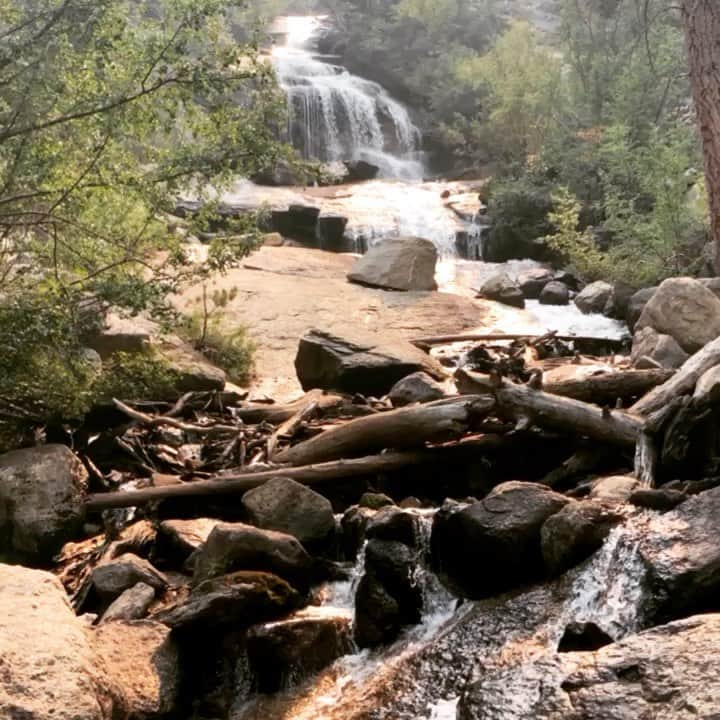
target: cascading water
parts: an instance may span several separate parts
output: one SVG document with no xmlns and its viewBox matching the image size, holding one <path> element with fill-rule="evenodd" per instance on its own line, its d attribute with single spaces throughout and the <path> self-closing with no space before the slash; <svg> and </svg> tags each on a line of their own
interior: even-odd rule
<svg viewBox="0 0 720 720">
<path fill-rule="evenodd" d="M 327 161 L 364 160 L 378 166 L 382 177 L 410 179 L 422 179 L 423 165 L 419 158 L 420 133 L 403 105 L 394 99 L 378 84 L 354 75 L 338 65 L 327 62 L 315 54 L 315 41 L 323 26 L 323 17 L 291 16 L 278 19 L 276 23 L 277 36 L 284 37 L 284 43 L 275 45 L 272 55 L 279 81 L 288 98 L 289 114 L 288 136 L 292 143 L 306 158 Z"/>
<path fill-rule="evenodd" d="M 286 717 L 295 720 L 366 720 L 370 718 L 401 720 L 454 720 L 459 697 L 469 685 L 485 677 L 494 701 L 486 716 L 503 720 L 525 720 L 530 717 L 542 679 L 543 663 L 552 663 L 566 628 L 572 623 L 593 623 L 615 641 L 641 629 L 646 579 L 636 546 L 648 523 L 648 515 L 642 512 L 611 532 L 604 545 L 589 561 L 556 581 L 488 600 L 459 604 L 428 571 L 420 569 L 424 592 L 423 623 L 409 630 L 396 644 L 374 652 L 365 651 L 344 657 L 305 684 L 280 697 L 240 710 L 232 720 L 259 720 L 268 717 Z M 362 566 L 361 559 L 356 566 L 356 577 Z"/>
</svg>

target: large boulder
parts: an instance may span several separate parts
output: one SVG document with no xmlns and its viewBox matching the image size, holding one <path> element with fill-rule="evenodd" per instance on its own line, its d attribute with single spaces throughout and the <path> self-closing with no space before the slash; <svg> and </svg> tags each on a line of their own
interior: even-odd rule
<svg viewBox="0 0 720 720">
<path fill-rule="evenodd" d="M 521 308 L 525 308 L 525 299 L 522 291 L 515 281 L 505 272 L 498 272 L 486 279 L 480 286 L 477 291 L 478 297 L 516 307 Z"/>
<path fill-rule="evenodd" d="M 358 587 L 355 600 L 355 639 L 360 647 L 372 647 L 394 640 L 402 628 L 419 622 L 422 605 L 422 593 L 415 577 L 416 573 L 417 553 L 405 543 L 394 540 L 387 540 L 374 537 L 367 542 L 365 557 L 365 573 Z"/>
<path fill-rule="evenodd" d="M 107 675 L 104 665 L 94 651 L 88 629 L 75 615 L 70 606 L 65 592 L 58 579 L 46 572 L 0 564 L 0 717 L 9 720 L 111 720 L 127 717 L 123 694 Z"/>
<path fill-rule="evenodd" d="M 47 563 L 53 558 L 65 543 L 75 538 L 83 528 L 84 504 L 88 476 L 84 466 L 66 446 L 52 444 L 9 452 L 0 457 L 0 553 L 28 562 Z"/>
<path fill-rule="evenodd" d="M 668 369 L 676 369 L 682 366 L 689 356 L 680 346 L 674 338 L 669 335 L 661 334 L 651 327 L 644 327 L 636 332 L 634 336 L 631 354 L 631 361 L 634 367 L 642 367 L 646 364 L 655 364 L 660 367 Z"/>
<path fill-rule="evenodd" d="M 720 589 L 720 536 L 717 531 L 720 514 L 720 488 L 714 488 L 688 499 L 671 512 L 652 518 L 642 536 L 639 547 L 641 557 L 648 570 L 648 579 L 654 595 L 654 614 L 662 619 L 673 619 L 689 612 L 716 608 Z"/>
<path fill-rule="evenodd" d="M 574 301 L 576 306 L 585 314 L 596 313 L 610 315 L 614 312 L 615 298 L 615 287 L 609 283 L 602 281 L 596 281 L 588 285 L 576 296 Z"/>
<path fill-rule="evenodd" d="M 338 658 L 352 651 L 351 616 L 347 614 L 314 614 L 310 612 L 301 612 L 286 619 L 253 626 L 247 633 L 247 653 L 250 668 L 258 684 L 259 692 L 272 693 L 296 684 L 306 677 L 321 670 Z"/>
<path fill-rule="evenodd" d="M 444 373 L 441 366 L 428 355 L 404 340 L 349 330 L 344 330 L 342 335 L 320 330 L 311 330 L 301 339 L 295 361 L 296 373 L 304 390 L 310 390 L 316 388 L 368 395 L 381 396 L 386 395 L 398 381 L 416 372 L 424 372 L 436 379 L 443 379 Z"/>
<path fill-rule="evenodd" d="M 561 306 L 568 305 L 570 296 L 569 289 L 563 282 L 553 280 L 545 285 L 540 295 L 539 300 L 540 304 L 549 305 L 557 305 Z"/>
<path fill-rule="evenodd" d="M 530 299 L 539 299 L 541 293 L 544 287 L 555 278 L 551 270 L 544 268 L 532 268 L 520 273 L 517 278 L 517 283 L 525 298 Z"/>
<path fill-rule="evenodd" d="M 197 628 L 206 629 L 220 627 L 247 627 L 256 623 L 280 617 L 297 608 L 301 600 L 299 593 L 285 581 L 271 573 L 243 571 L 226 575 L 201 582 L 186 596 L 157 612 L 152 618 L 172 628 L 184 630 Z"/>
<path fill-rule="evenodd" d="M 720 640 L 720 614 L 692 617 L 634 635 L 591 652 L 565 653 L 494 668 L 482 674 L 478 681 L 466 691 L 458 706 L 457 720 L 524 720 L 531 717 L 535 720 L 630 720 L 648 719 L 689 720 L 717 717 L 720 688 L 720 654 L 716 651 Z"/>
<path fill-rule="evenodd" d="M 507 482 L 498 486 L 483 500 L 460 509 L 436 515 L 432 530 L 431 545 L 434 566 L 462 593 L 475 598 L 487 597 L 540 578 L 545 574 L 541 549 L 541 529 L 546 520 L 564 507 L 570 500 L 544 486 L 525 482 Z"/>
<path fill-rule="evenodd" d="M 252 570 L 269 572 L 288 580 L 296 586 L 305 588 L 310 584 L 314 564 L 311 557 L 295 537 L 282 533 L 258 528 L 240 523 L 221 523 L 213 529 L 206 542 L 197 553 L 194 579 L 196 583 L 240 570 Z"/>
<path fill-rule="evenodd" d="M 94 645 L 112 677 L 121 689 L 126 699 L 129 715 L 132 720 L 162 720 L 175 710 L 180 680 L 180 663 L 178 649 L 170 634 L 170 628 L 157 622 L 140 620 L 132 622 L 119 621 L 104 623 L 94 630 Z"/>
<path fill-rule="evenodd" d="M 645 307 L 656 291 L 658 286 L 652 286 L 654 287 L 644 288 L 637 291 L 629 298 L 625 319 L 631 331 L 634 329 Z"/>
<path fill-rule="evenodd" d="M 415 237 L 387 238 L 370 248 L 366 254 L 358 260 L 347 277 L 351 282 L 385 289 L 403 291 L 429 291 L 436 290 L 435 269 L 438 257 L 437 250 L 431 241 Z"/>
<path fill-rule="evenodd" d="M 363 160 L 354 160 L 356 161 L 345 162 L 344 165 L 347 171 L 345 181 L 349 182 L 368 181 L 376 178 L 380 170 L 378 166 Z"/>
<path fill-rule="evenodd" d="M 335 521 L 331 503 L 325 497 L 305 486 L 291 479 L 277 477 L 246 493 L 242 499 L 242 503 L 252 524 L 264 529 L 279 531 L 293 536 L 303 543 L 312 543 L 327 540 L 335 528 Z"/>
<path fill-rule="evenodd" d="M 546 520 L 541 529 L 541 542 L 543 558 L 548 572 L 552 575 L 558 575 L 585 560 L 600 548 L 610 532 L 624 518 L 615 505 L 597 501 L 572 502 Z"/>
<path fill-rule="evenodd" d="M 440 399 L 444 397 L 446 393 L 442 385 L 436 381 L 426 373 L 422 372 L 418 372 L 404 378 L 394 385 L 389 393 L 389 398 L 394 407 L 400 407 L 415 403 L 425 403 Z"/>
<path fill-rule="evenodd" d="M 635 328 L 651 327 L 660 333 L 672 336 L 686 353 L 694 353 L 716 338 L 720 335 L 720 299 L 700 282 L 691 278 L 672 278 L 663 282 L 646 305 Z"/>
<path fill-rule="evenodd" d="M 84 343 L 90 348 L 94 350 L 104 359 L 118 352 L 129 353 L 139 353 L 146 352 L 150 347 L 152 339 L 162 333 L 157 323 L 141 316 L 129 317 L 111 311 L 104 314 L 104 323 L 95 327 L 93 332 L 84 338 Z"/>
</svg>

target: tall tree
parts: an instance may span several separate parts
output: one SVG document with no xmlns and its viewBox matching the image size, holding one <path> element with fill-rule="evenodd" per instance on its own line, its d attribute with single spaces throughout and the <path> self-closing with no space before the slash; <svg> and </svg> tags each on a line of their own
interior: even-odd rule
<svg viewBox="0 0 720 720">
<path fill-rule="evenodd" d="M 703 146 L 707 187 L 711 218 L 711 231 L 716 250 L 715 265 L 720 273 L 720 4 L 715 0 L 683 0 L 681 8 L 688 52 L 693 94 Z"/>
</svg>

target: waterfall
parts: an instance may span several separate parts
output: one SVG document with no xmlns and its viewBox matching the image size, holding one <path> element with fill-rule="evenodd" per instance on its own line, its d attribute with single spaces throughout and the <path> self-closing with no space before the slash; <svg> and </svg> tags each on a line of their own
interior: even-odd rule
<svg viewBox="0 0 720 720">
<path fill-rule="evenodd" d="M 423 165 L 419 158 L 420 133 L 403 105 L 391 97 L 379 84 L 353 75 L 340 66 L 327 62 L 315 53 L 315 41 L 323 26 L 323 17 L 292 16 L 282 18 L 275 24 L 284 42 L 275 46 L 272 53 L 273 61 L 280 84 L 287 97 L 289 110 L 288 137 L 305 158 L 331 162 L 340 161 L 364 160 L 378 166 L 382 177 L 410 179 L 422 179 Z"/>
</svg>

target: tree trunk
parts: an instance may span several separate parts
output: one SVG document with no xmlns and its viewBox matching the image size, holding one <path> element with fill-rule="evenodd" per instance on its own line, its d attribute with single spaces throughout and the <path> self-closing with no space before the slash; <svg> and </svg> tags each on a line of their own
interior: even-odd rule
<svg viewBox="0 0 720 720">
<path fill-rule="evenodd" d="M 703 147 L 707 188 L 709 200 L 712 239 L 715 245 L 715 268 L 720 274 L 720 40 L 720 4 L 715 0 L 682 0 L 681 9 L 686 38 L 693 95 Z"/>
</svg>

